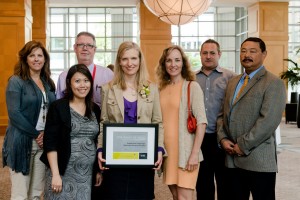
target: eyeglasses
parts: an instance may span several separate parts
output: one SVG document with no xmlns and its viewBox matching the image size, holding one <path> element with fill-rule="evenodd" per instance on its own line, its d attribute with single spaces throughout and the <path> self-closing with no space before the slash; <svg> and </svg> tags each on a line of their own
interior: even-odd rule
<svg viewBox="0 0 300 200">
<path fill-rule="evenodd" d="M 76 44 L 77 46 L 78 47 L 83 49 L 85 47 L 88 49 L 94 49 L 92 48 L 97 47 L 91 44 L 87 44 L 79 43 L 81 44 Z"/>
</svg>

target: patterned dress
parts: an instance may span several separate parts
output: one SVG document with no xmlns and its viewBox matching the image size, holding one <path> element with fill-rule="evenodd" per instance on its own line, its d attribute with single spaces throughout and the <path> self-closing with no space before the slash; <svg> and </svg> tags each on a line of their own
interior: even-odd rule
<svg viewBox="0 0 300 200">
<path fill-rule="evenodd" d="M 96 156 L 96 148 L 95 139 L 99 131 L 99 126 L 95 116 L 93 112 L 94 120 L 89 119 L 80 115 L 71 108 L 71 116 L 72 130 L 70 134 L 71 138 L 71 154 L 69 162 L 64 175 L 63 174 L 62 179 L 63 189 L 61 193 L 53 193 L 51 187 L 52 177 L 50 167 L 46 171 L 46 175 L 45 200 L 65 199 L 68 200 L 91 200 L 92 177 L 93 171 L 93 166 Z"/>
</svg>

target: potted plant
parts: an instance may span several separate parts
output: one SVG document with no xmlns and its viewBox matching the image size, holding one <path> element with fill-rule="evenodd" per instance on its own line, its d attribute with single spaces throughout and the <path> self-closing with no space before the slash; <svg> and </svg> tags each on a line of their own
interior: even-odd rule
<svg viewBox="0 0 300 200">
<path fill-rule="evenodd" d="M 298 99 L 297 87 L 300 83 L 300 69 L 297 62 L 296 62 L 289 58 L 283 60 L 286 61 L 290 63 L 292 65 L 288 67 L 288 69 L 280 74 L 280 78 L 283 79 L 287 79 L 287 80 L 291 87 L 294 92 L 291 92 L 291 103 L 296 103 L 298 102 L 297 98 Z M 296 55 L 300 52 L 300 48 L 296 51 Z M 297 90 L 294 90 L 295 89 Z"/>
</svg>

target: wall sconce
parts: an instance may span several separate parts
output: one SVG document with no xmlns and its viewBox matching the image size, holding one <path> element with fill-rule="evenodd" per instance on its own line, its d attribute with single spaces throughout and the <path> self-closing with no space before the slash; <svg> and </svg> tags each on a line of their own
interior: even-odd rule
<svg viewBox="0 0 300 200">
<path fill-rule="evenodd" d="M 144 3 L 147 8 L 155 15 L 161 20 L 169 24 L 176 25 L 182 25 L 188 23 L 192 21 L 199 15 L 206 11 L 208 9 L 212 2 L 212 0 L 143 0 Z"/>
</svg>

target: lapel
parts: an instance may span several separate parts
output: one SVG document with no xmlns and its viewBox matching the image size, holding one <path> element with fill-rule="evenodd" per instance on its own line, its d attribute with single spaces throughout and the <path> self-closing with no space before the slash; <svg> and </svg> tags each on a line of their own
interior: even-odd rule
<svg viewBox="0 0 300 200">
<path fill-rule="evenodd" d="M 231 104 L 233 105 L 238 101 L 233 102 L 234 94 L 237 86 L 240 80 L 243 75 L 244 74 L 241 74 L 236 77 L 237 78 L 232 79 L 232 81 L 231 88 L 227 88 L 229 89 L 227 90 L 230 102 L 230 106 Z"/>
<path fill-rule="evenodd" d="M 137 99 L 137 116 L 140 116 L 141 109 L 143 108 L 144 100 L 144 98 L 143 100 L 141 96 L 138 91 L 137 96 L 138 94 Z M 148 96 L 147 98 L 149 98 Z"/>
<path fill-rule="evenodd" d="M 70 129 L 71 129 L 71 115 L 70 111 L 69 100 L 65 99 L 60 99 L 57 104 L 58 110 L 60 113 L 61 119 L 66 126 Z"/>
<path fill-rule="evenodd" d="M 146 115 L 141 111 L 145 109 L 149 109 L 149 108 L 147 104 L 150 102 L 154 101 L 154 94 L 153 94 L 155 90 L 154 89 L 153 85 L 149 82 L 146 84 L 148 84 L 150 91 L 150 95 L 145 98 L 144 99 L 140 93 L 141 88 L 142 90 L 143 84 L 141 84 L 138 86 L 137 101 L 137 114 L 138 120 L 145 117 L 150 117 L 150 119 L 153 117 L 149 116 L 143 116 L 141 115 Z M 152 114 L 152 109 L 151 112 Z"/>
<path fill-rule="evenodd" d="M 113 88 L 112 88 L 115 95 L 115 96 L 117 103 L 118 106 L 122 115 L 122 116 L 124 120 L 124 103 L 123 92 L 121 88 L 116 85 L 113 85 Z"/>
<path fill-rule="evenodd" d="M 241 100 L 255 84 L 258 83 L 258 82 L 265 73 L 266 72 L 265 68 L 263 68 L 260 70 L 252 77 L 247 85 L 242 92 L 239 97 L 233 104 L 234 105 Z M 237 83 L 234 85 L 237 85 L 238 81 Z M 232 97 L 231 98 L 232 100 Z"/>
</svg>

